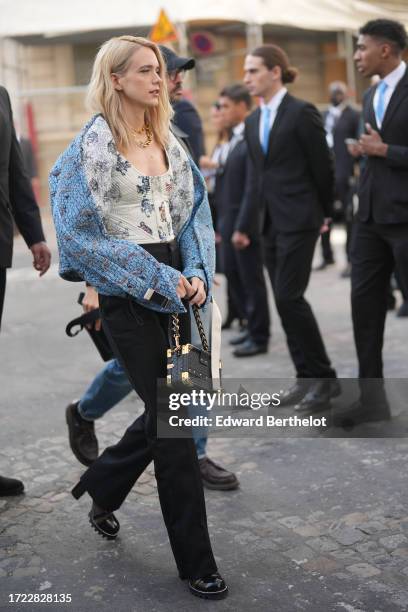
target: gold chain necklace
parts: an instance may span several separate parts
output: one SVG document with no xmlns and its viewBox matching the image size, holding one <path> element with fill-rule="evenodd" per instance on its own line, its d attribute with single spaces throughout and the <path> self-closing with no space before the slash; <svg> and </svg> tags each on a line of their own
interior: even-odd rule
<svg viewBox="0 0 408 612">
<path fill-rule="evenodd" d="M 149 146 L 152 142 L 153 138 L 153 134 L 151 128 L 149 124 L 144 124 L 142 128 L 138 130 L 132 129 L 132 134 L 135 140 L 136 145 L 141 148 L 145 148 Z M 137 137 L 144 133 L 145 137 L 145 140 L 141 140 Z"/>
</svg>

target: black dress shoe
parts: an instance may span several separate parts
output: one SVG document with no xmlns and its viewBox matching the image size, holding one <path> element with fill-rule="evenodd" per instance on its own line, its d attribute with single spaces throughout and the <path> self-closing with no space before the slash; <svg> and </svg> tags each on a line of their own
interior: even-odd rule
<svg viewBox="0 0 408 612">
<path fill-rule="evenodd" d="M 312 383 L 303 399 L 295 407 L 295 412 L 313 412 L 326 409 L 326 408 L 330 407 L 330 400 L 340 395 L 341 393 L 341 387 L 337 379 L 321 379 L 318 381 Z"/>
<path fill-rule="evenodd" d="M 100 534 L 107 539 L 112 540 L 116 539 L 117 536 L 120 529 L 120 525 L 113 513 L 99 508 L 94 502 L 89 513 L 89 521 L 93 528 Z"/>
<path fill-rule="evenodd" d="M 333 260 L 325 260 L 320 263 L 313 268 L 314 271 L 321 271 L 325 270 L 328 266 L 333 265 L 334 265 L 335 261 Z"/>
<path fill-rule="evenodd" d="M 352 264 L 348 263 L 341 273 L 340 276 L 341 278 L 346 279 L 351 277 L 351 265 Z"/>
<path fill-rule="evenodd" d="M 95 433 L 94 422 L 83 419 L 78 411 L 78 402 L 73 402 L 66 407 L 66 421 L 68 426 L 70 447 L 73 453 L 80 463 L 86 466 L 90 466 L 98 457 L 98 442 Z"/>
<path fill-rule="evenodd" d="M 296 404 L 301 401 L 306 394 L 311 384 L 311 381 L 304 379 L 298 379 L 294 385 L 284 391 L 280 396 L 280 402 L 279 406 L 283 407 Z"/>
<path fill-rule="evenodd" d="M 188 585 L 191 593 L 198 597 L 211 600 L 218 600 L 226 598 L 228 594 L 228 588 L 224 581 L 218 572 L 196 579 L 190 579 Z"/>
<path fill-rule="evenodd" d="M 268 349 L 267 344 L 259 344 L 255 342 L 249 337 L 243 344 L 233 351 L 233 355 L 236 357 L 245 357 L 254 356 L 260 354 L 267 353 Z"/>
<path fill-rule="evenodd" d="M 332 423 L 334 427 L 341 427 L 347 431 L 352 429 L 356 426 L 365 423 L 384 421 L 390 420 L 391 418 L 390 406 L 386 400 L 374 403 L 363 402 L 361 399 L 355 402 L 345 411 L 337 413 L 333 415 Z"/>
<path fill-rule="evenodd" d="M 239 482 L 235 474 L 220 466 L 207 457 L 199 458 L 199 464 L 202 481 L 203 484 L 206 488 L 214 490 L 236 490 L 239 486 Z"/>
<path fill-rule="evenodd" d="M 11 496 L 15 496 L 20 495 L 24 493 L 24 484 L 19 480 L 11 478 L 0 476 L 0 497 Z"/>
<path fill-rule="evenodd" d="M 235 346 L 236 346 L 243 343 L 249 338 L 249 334 L 247 330 L 245 328 L 244 330 L 240 332 L 237 336 L 233 337 L 229 342 L 230 345 Z"/>
<path fill-rule="evenodd" d="M 392 311 L 395 309 L 396 305 L 396 299 L 391 290 L 387 294 L 386 302 L 387 304 L 387 311 Z"/>
<path fill-rule="evenodd" d="M 401 318 L 404 317 L 408 317 L 408 300 L 402 303 L 397 312 L 396 316 Z"/>
</svg>

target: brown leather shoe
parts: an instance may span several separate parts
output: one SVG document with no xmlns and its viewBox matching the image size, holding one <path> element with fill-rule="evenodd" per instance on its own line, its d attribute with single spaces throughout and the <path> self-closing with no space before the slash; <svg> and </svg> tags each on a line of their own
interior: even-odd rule
<svg viewBox="0 0 408 612">
<path fill-rule="evenodd" d="M 239 486 L 239 482 L 235 474 L 223 468 L 211 460 L 207 457 L 199 458 L 199 464 L 202 480 L 204 487 L 214 490 L 236 490 Z"/>
</svg>

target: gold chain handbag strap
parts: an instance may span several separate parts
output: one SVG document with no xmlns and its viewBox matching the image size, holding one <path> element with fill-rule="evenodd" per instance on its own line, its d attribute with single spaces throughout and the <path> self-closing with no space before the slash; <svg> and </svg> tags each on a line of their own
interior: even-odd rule
<svg viewBox="0 0 408 612">
<path fill-rule="evenodd" d="M 205 351 L 209 352 L 209 346 L 199 312 L 199 309 L 197 305 L 193 305 L 192 308 L 195 319 L 199 333 L 202 346 Z M 177 313 L 172 313 L 172 327 L 173 335 L 175 346 L 175 350 L 180 350 L 180 330 L 179 317 Z"/>
</svg>

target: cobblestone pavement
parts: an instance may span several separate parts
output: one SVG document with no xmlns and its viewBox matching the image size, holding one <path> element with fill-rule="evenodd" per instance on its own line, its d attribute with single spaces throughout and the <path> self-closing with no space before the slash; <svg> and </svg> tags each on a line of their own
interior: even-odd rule
<svg viewBox="0 0 408 612">
<path fill-rule="evenodd" d="M 192 599 L 177 576 L 160 512 L 153 469 L 146 470 L 118 514 L 122 530 L 117 542 L 108 542 L 98 537 L 88 524 L 89 497 L 76 502 L 68 492 L 83 470 L 69 450 L 63 407 L 82 391 L 101 365 L 85 337 L 68 341 L 62 332 L 67 321 L 76 315 L 75 297 L 80 286 L 58 281 L 55 270 L 40 281 L 31 276 L 21 243 L 17 244 L 16 269 L 10 274 L 4 323 L 1 339 L 0 473 L 23 478 L 27 493 L 19 498 L 0 499 L 0 610 L 37 610 L 70 609 L 76 612 L 111 611 L 123 612 L 213 610 L 283 612 L 305 611 L 400 612 L 408 609 L 408 515 L 406 474 L 408 438 L 381 439 L 372 436 L 381 435 L 380 428 L 372 429 L 365 440 L 358 429 L 348 438 L 246 438 L 209 440 L 209 456 L 236 471 L 242 484 L 238 491 L 227 493 L 206 491 L 209 523 L 216 559 L 230 586 L 230 598 L 215 604 Z M 341 376 L 355 376 L 356 366 L 350 326 L 347 282 L 338 280 L 339 268 L 313 274 L 309 295 L 327 339 L 328 350 Z M 238 361 L 232 360 L 227 342 L 233 332 L 224 334 L 224 369 L 229 376 L 262 377 L 292 376 L 281 329 L 274 315 L 274 332 L 269 355 Z M 386 369 L 389 377 L 406 377 L 406 322 L 390 315 L 387 322 Z M 115 441 L 142 408 L 139 401 L 131 396 L 96 424 L 101 448 Z M 11 593 L 72 594 L 72 603 L 8 603 Z"/>
</svg>

